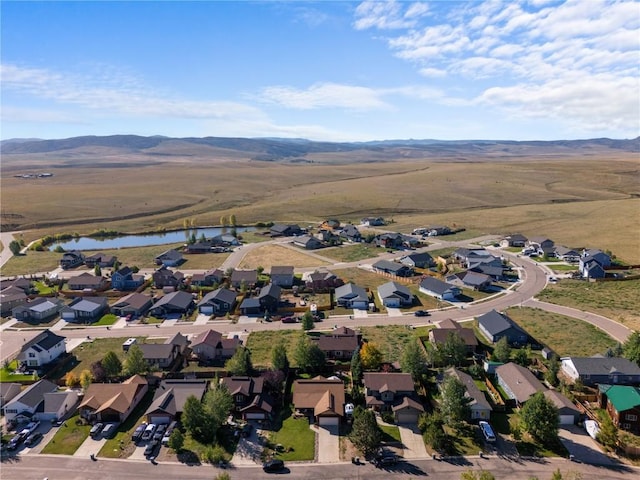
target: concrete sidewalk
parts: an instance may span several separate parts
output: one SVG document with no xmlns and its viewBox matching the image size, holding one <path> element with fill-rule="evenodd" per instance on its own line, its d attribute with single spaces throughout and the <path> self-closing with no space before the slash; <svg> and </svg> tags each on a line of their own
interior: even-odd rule
<svg viewBox="0 0 640 480">
<path fill-rule="evenodd" d="M 310 428 L 316 433 L 317 461 L 319 463 L 335 463 L 340 462 L 339 431 L 339 426 L 317 426 L 311 425 Z"/>
</svg>

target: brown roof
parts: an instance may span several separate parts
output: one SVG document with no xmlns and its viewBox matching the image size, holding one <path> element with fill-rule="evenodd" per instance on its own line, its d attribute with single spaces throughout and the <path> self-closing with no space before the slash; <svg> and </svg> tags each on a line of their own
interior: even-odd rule
<svg viewBox="0 0 640 480">
<path fill-rule="evenodd" d="M 464 342 L 466 346 L 472 346 L 474 347 L 478 345 L 478 341 L 473 330 L 465 328 L 440 328 L 436 329 L 432 329 L 429 333 L 429 337 L 431 341 L 437 344 L 444 344 L 449 334 L 453 334 L 459 336 Z"/>
<path fill-rule="evenodd" d="M 567 409 L 573 410 L 575 413 L 579 413 L 579 411 L 573 402 L 572 402 L 565 396 L 561 393 L 555 390 L 546 390 L 543 392 L 545 397 L 553 403 L 558 410 Z"/>
<path fill-rule="evenodd" d="M 217 347 L 220 342 L 222 337 L 221 333 L 214 330 L 209 329 L 197 335 L 192 341 L 191 346 L 192 348 L 197 345 L 204 344 L 209 345 L 213 347 Z"/>
<path fill-rule="evenodd" d="M 462 328 L 459 323 L 451 319 L 446 319 L 439 322 L 438 321 L 437 327 L 441 329 L 460 329 Z"/>
<path fill-rule="evenodd" d="M 359 345 L 357 337 L 353 336 L 341 336 L 323 335 L 318 338 L 318 346 L 323 351 L 346 351 L 353 352 Z"/>
<path fill-rule="evenodd" d="M 78 408 L 88 407 L 98 413 L 104 410 L 109 409 L 122 413 L 126 412 L 129 408 L 140 389 L 147 384 L 146 380 L 139 376 L 134 376 L 124 382 L 119 384 L 115 383 L 111 384 L 97 383 L 91 384 L 85 393 L 84 398 Z"/>
<path fill-rule="evenodd" d="M 232 395 L 241 394 L 248 396 L 260 394 L 263 390 L 264 381 L 264 377 L 251 377 L 236 376 L 232 377 L 225 377 L 221 379 L 221 383 L 226 386 L 229 391 Z"/>
<path fill-rule="evenodd" d="M 295 381 L 293 385 L 293 401 L 295 408 L 302 409 L 314 409 L 314 415 L 337 415 L 342 416 L 344 411 L 345 398 L 344 385 L 341 379 L 328 379 L 321 376 L 318 376 L 312 379 L 300 379 Z"/>
<path fill-rule="evenodd" d="M 363 374 L 365 388 L 376 391 L 388 391 L 399 392 L 414 391 L 414 382 L 410 373 L 376 372 L 371 372 Z"/>
<path fill-rule="evenodd" d="M 500 377 L 505 385 L 506 384 L 515 396 L 515 400 L 519 403 L 524 403 L 534 394 L 539 391 L 543 391 L 546 389 L 530 370 L 512 362 L 496 367 L 496 375 Z"/>
<path fill-rule="evenodd" d="M 148 295 L 140 293 L 133 293 L 126 296 L 117 301 L 113 306 L 127 305 L 133 308 L 138 309 L 146 305 L 152 298 Z"/>
<path fill-rule="evenodd" d="M 395 412 L 407 408 L 412 408 L 419 411 L 424 412 L 424 406 L 418 401 L 407 396 L 405 396 L 400 404 L 393 406 L 392 409 Z"/>
</svg>

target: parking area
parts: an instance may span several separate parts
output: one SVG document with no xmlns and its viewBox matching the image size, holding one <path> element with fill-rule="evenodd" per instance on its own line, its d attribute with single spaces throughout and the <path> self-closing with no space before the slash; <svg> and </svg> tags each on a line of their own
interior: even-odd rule
<svg viewBox="0 0 640 480">
<path fill-rule="evenodd" d="M 240 437 L 231 462 L 234 466 L 245 465 L 255 465 L 261 462 L 260 458 L 263 448 L 261 438 L 262 440 L 262 431 L 254 426 L 248 436 L 244 437 Z"/>
<path fill-rule="evenodd" d="M 404 424 L 398 424 L 398 427 L 400 434 L 401 441 L 403 445 L 403 458 L 408 459 L 423 458 L 427 457 L 426 448 L 420 431 L 417 425 Z"/>
<path fill-rule="evenodd" d="M 563 425 L 558 431 L 559 437 L 569 454 L 574 456 L 575 460 L 584 463 L 599 465 L 613 465 L 617 463 L 602 451 L 596 441 L 591 438 L 584 429 L 576 425 Z"/>
</svg>

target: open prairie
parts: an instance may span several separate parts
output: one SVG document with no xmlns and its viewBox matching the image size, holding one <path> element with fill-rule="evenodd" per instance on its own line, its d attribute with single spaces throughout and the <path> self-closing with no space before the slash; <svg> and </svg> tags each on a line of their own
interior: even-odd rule
<svg viewBox="0 0 640 480">
<path fill-rule="evenodd" d="M 2 181 L 2 229 L 24 230 L 25 241 L 52 233 L 87 233 L 100 229 L 136 232 L 182 226 L 184 219 L 194 219 L 199 226 L 219 224 L 220 216 L 234 214 L 239 224 L 274 221 L 312 224 L 326 218 L 337 218 L 344 222 L 358 222 L 363 216 L 382 216 L 394 222 L 387 228 L 405 232 L 417 226 L 428 224 L 444 224 L 461 226 L 479 233 L 504 234 L 518 232 L 528 235 L 547 235 L 561 245 L 607 248 L 627 262 L 640 264 L 640 235 L 638 227 L 640 208 L 640 160 L 635 152 L 619 152 L 601 156 L 569 155 L 565 156 L 428 158 L 368 162 L 346 163 L 342 152 L 339 160 L 331 164 L 328 153 L 300 163 L 263 162 L 244 159 L 191 159 L 187 157 L 163 161 L 161 155 L 151 163 L 136 158 L 127 163 L 126 156 L 110 162 L 84 162 L 72 167 L 67 158 L 58 162 L 51 153 L 44 164 L 53 177 L 33 179 L 14 178 L 12 174 L 42 171 L 37 154 L 24 155 L 3 162 Z"/>
</svg>

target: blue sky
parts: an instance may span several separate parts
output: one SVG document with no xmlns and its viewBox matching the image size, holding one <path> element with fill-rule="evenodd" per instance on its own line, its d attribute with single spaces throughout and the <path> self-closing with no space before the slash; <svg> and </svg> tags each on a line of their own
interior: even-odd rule
<svg viewBox="0 0 640 480">
<path fill-rule="evenodd" d="M 2 138 L 64 138 L 73 136 L 123 134 L 189 136 L 293 137 L 333 141 L 358 141 L 392 139 L 485 139 L 544 140 L 602 137 L 631 138 L 640 135 L 640 3 L 633 1 L 572 0 L 377 2 L 300 1 L 160 2 L 10 2 L 1 2 L 1 38 Z"/>
</svg>

